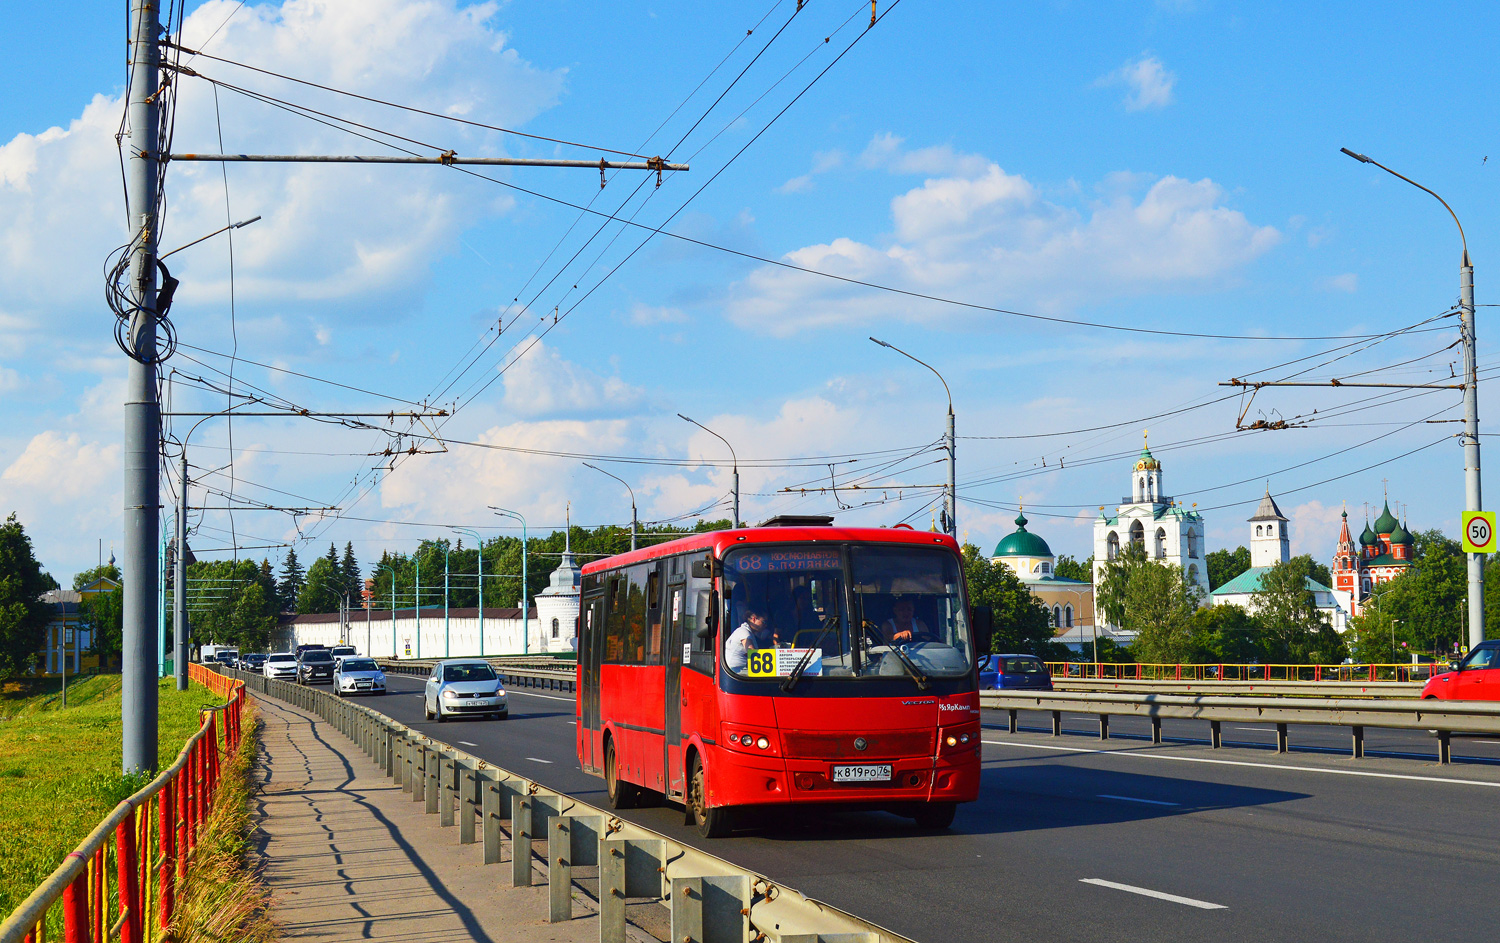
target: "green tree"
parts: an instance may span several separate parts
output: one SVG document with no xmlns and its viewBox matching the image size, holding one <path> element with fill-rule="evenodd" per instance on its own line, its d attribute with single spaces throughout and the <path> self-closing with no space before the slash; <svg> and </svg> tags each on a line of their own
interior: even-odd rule
<svg viewBox="0 0 1500 943">
<path fill-rule="evenodd" d="M 1192 631 L 1194 653 L 1192 661 L 1241 664 L 1265 661 L 1260 626 L 1249 612 L 1241 606 L 1225 603 L 1200 608 L 1194 613 Z"/>
<path fill-rule="evenodd" d="M 121 583 L 122 579 L 119 567 L 112 563 L 108 563 L 85 570 L 74 575 L 72 585 L 73 590 L 79 590 L 101 578 L 111 579 L 117 583 Z"/>
<path fill-rule="evenodd" d="M 284 561 L 281 575 L 279 580 L 278 595 L 279 604 L 282 611 L 295 611 L 300 593 L 305 580 L 305 574 L 294 549 L 289 548 Z"/>
<path fill-rule="evenodd" d="M 1054 631 L 1050 624 L 1048 611 L 1004 563 L 995 563 L 971 543 L 963 546 L 963 562 L 971 606 L 991 606 L 994 618 L 994 632 L 990 639 L 975 639 L 981 652 L 1010 653 L 1027 653 L 1054 660 L 1065 657 L 1065 648 L 1052 642 Z"/>
<path fill-rule="evenodd" d="M 123 587 L 104 593 L 94 593 L 83 596 L 80 605 L 80 619 L 91 631 L 90 650 L 107 664 L 120 656 L 123 639 Z"/>
<path fill-rule="evenodd" d="M 1114 559 L 1107 562 L 1096 590 L 1096 612 L 1106 624 L 1121 627 L 1125 626 L 1128 591 L 1133 578 L 1148 562 L 1143 545 L 1132 542 L 1123 547 Z"/>
<path fill-rule="evenodd" d="M 32 543 L 14 512 L 0 526 L 0 678 L 17 674 L 32 666 L 45 641 L 45 628 L 50 619 L 49 607 L 38 597 L 56 584 L 42 570 L 34 555 Z"/>
<path fill-rule="evenodd" d="M 1078 580 L 1084 582 L 1092 582 L 1093 559 L 1092 555 L 1081 563 L 1069 555 L 1062 555 L 1056 558 L 1054 569 L 1054 574 L 1061 578 Z"/>
<path fill-rule="evenodd" d="M 1146 561 L 1136 567 L 1130 578 L 1126 594 L 1123 628 L 1137 633 L 1132 648 L 1140 662 L 1179 663 L 1194 660 L 1195 650 L 1193 639 L 1194 616 L 1200 601 L 1201 588 L 1177 565 Z"/>
<path fill-rule="evenodd" d="M 1314 592 L 1306 586 L 1315 566 L 1310 557 L 1304 555 L 1274 565 L 1261 574 L 1259 589 L 1252 595 L 1252 607 L 1256 621 L 1262 628 L 1262 639 L 1266 660 L 1275 663 L 1306 664 L 1327 664 L 1341 662 L 1346 656 L 1346 646 L 1315 606 Z"/>
<path fill-rule="evenodd" d="M 1216 589 L 1248 570 L 1251 564 L 1251 553 L 1244 545 L 1232 550 L 1218 550 L 1210 552 L 1206 555 L 1207 574 L 1211 590 Z"/>
<path fill-rule="evenodd" d="M 274 580 L 270 578 L 266 560 L 259 565 L 249 560 L 227 561 L 196 561 L 188 567 L 188 608 L 193 644 L 200 645 L 211 642 L 236 646 L 242 651 L 267 651 L 280 609 L 276 596 Z"/>
<path fill-rule="evenodd" d="M 357 605 L 362 596 L 363 586 L 361 571 L 353 550 L 351 540 L 346 544 L 340 566 L 343 587 L 342 592 L 349 600 L 351 606 Z"/>
<path fill-rule="evenodd" d="M 329 557 L 319 557 L 310 567 L 297 597 L 296 610 L 299 614 L 324 613 L 337 612 L 340 602 L 342 586 L 342 576 L 336 562 L 330 562 Z"/>
<path fill-rule="evenodd" d="M 259 581 L 246 585 L 238 594 L 233 606 L 230 622 L 231 636 L 234 642 L 241 651 L 268 651 L 277 621 L 274 599 Z"/>
</svg>

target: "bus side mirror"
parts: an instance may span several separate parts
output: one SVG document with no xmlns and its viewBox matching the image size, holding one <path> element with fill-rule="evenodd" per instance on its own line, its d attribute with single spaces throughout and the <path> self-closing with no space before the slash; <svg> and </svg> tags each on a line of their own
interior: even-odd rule
<svg viewBox="0 0 1500 943">
<path fill-rule="evenodd" d="M 971 625 L 976 643 L 980 645 L 986 644 L 993 634 L 994 626 L 993 607 L 985 605 L 971 607 L 970 616 Z"/>
<path fill-rule="evenodd" d="M 699 579 L 709 579 L 713 576 L 711 563 L 709 559 L 694 559 L 691 564 L 691 577 Z"/>
<path fill-rule="evenodd" d="M 718 596 L 716 592 L 710 592 L 708 596 L 707 610 L 703 615 L 702 623 L 695 630 L 696 637 L 700 639 L 712 639 L 716 632 L 717 626 Z M 695 563 L 695 575 L 697 563 Z"/>
</svg>

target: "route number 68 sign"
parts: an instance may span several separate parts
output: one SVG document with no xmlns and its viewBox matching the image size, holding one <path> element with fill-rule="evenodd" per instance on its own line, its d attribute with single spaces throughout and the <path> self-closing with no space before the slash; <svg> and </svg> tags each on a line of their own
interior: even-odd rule
<svg viewBox="0 0 1500 943">
<path fill-rule="evenodd" d="M 1462 548 L 1465 553 L 1491 553 L 1496 551 L 1496 512 L 1474 511 L 1464 511 L 1462 517 L 1463 530 Z"/>
</svg>

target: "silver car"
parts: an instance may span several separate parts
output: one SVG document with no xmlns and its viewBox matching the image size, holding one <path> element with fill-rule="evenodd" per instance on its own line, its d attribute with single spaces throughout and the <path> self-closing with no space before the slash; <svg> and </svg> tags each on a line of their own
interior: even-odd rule
<svg viewBox="0 0 1500 943">
<path fill-rule="evenodd" d="M 296 656 L 290 653 L 275 653 L 268 656 L 262 668 L 263 676 L 268 679 L 278 679 L 295 680 L 297 673 L 297 661 Z"/>
<path fill-rule="evenodd" d="M 334 691 L 339 696 L 358 694 L 377 694 L 384 695 L 386 691 L 386 679 L 378 664 L 371 658 L 352 656 L 346 656 L 338 659 L 334 672 Z"/>
<path fill-rule="evenodd" d="M 437 663 L 427 680 L 424 693 L 424 715 L 429 720 L 436 718 L 440 723 L 453 716 L 476 715 L 504 719 L 508 717 L 508 705 L 505 691 L 498 675 L 486 661 L 479 659 L 451 659 Z"/>
</svg>

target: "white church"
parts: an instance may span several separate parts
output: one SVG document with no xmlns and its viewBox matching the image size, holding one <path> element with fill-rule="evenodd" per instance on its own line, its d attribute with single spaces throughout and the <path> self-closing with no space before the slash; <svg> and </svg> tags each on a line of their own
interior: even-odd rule
<svg viewBox="0 0 1500 943">
<path fill-rule="evenodd" d="M 1289 521 L 1267 490 L 1255 513 L 1248 521 L 1251 526 L 1250 540 L 1251 568 L 1214 590 L 1209 597 L 1213 605 L 1234 604 L 1253 612 L 1256 607 L 1255 594 L 1261 587 L 1262 576 L 1273 566 L 1290 560 L 1289 539 Z M 1307 577 L 1305 581 L 1306 588 L 1313 596 L 1315 607 L 1335 630 L 1342 633 L 1346 630 L 1351 604 L 1350 593 L 1333 589 Z"/>
<path fill-rule="evenodd" d="M 1094 525 L 1094 563 L 1093 578 L 1096 591 L 1102 581 L 1106 565 L 1120 554 L 1123 547 L 1133 544 L 1144 547 L 1148 560 L 1178 565 L 1191 581 L 1200 587 L 1205 598 L 1209 593 L 1204 545 L 1204 523 L 1201 514 L 1193 508 L 1185 508 L 1164 493 L 1161 465 L 1151 453 L 1147 441 L 1132 471 L 1131 493 L 1111 517 L 1102 506 Z"/>
</svg>

